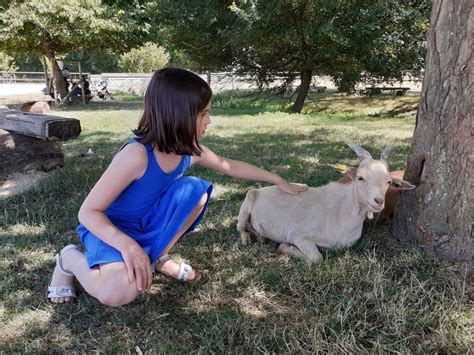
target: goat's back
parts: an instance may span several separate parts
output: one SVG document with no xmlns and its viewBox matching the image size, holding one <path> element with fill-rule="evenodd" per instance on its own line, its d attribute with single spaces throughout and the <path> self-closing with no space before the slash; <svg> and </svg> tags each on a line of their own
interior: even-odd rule
<svg viewBox="0 0 474 355">
<path fill-rule="evenodd" d="M 345 192 L 350 187 L 335 183 L 330 184 L 315 188 L 308 188 L 307 191 L 294 195 L 287 194 L 283 192 L 276 186 L 270 186 L 255 190 L 248 194 L 245 203 L 249 207 L 250 222 L 254 230 L 259 234 L 281 243 L 289 242 L 294 235 L 310 235 L 314 234 L 315 230 L 326 230 L 327 226 L 331 226 L 334 213 L 334 207 L 339 203 L 341 198 L 344 198 Z"/>
</svg>

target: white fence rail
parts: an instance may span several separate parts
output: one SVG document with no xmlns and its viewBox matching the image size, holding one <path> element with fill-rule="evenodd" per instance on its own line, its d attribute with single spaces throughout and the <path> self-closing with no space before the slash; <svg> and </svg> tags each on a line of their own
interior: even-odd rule
<svg viewBox="0 0 474 355">
<path fill-rule="evenodd" d="M 0 82 L 5 84 L 24 83 L 45 83 L 46 81 L 44 72 L 14 72 L 0 71 Z M 76 72 L 71 74 L 71 80 L 75 81 L 79 80 L 80 74 Z M 87 77 L 90 77 L 90 73 L 81 73 Z"/>
</svg>

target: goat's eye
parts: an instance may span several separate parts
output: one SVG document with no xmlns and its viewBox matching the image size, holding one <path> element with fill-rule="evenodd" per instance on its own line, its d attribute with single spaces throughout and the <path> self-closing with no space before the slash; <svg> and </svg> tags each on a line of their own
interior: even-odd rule
<svg viewBox="0 0 474 355">
<path fill-rule="evenodd" d="M 358 179 L 356 180 L 360 181 L 364 181 L 366 180 L 362 177 L 360 176 L 356 178 Z"/>
<path fill-rule="evenodd" d="M 392 181 L 391 181 L 386 182 L 390 185 L 391 183 L 392 185 Z"/>
</svg>

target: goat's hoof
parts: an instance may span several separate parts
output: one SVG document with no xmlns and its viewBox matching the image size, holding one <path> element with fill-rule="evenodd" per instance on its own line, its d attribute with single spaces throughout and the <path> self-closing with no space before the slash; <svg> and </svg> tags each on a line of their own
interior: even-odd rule
<svg viewBox="0 0 474 355">
<path fill-rule="evenodd" d="M 249 233 L 245 232 L 241 232 L 241 239 L 242 245 L 248 245 L 252 242 L 251 241 Z"/>
<path fill-rule="evenodd" d="M 287 254 L 288 251 L 291 250 L 292 246 L 291 245 L 282 243 L 283 244 L 280 244 L 277 250 L 277 252 L 284 254 Z"/>
</svg>

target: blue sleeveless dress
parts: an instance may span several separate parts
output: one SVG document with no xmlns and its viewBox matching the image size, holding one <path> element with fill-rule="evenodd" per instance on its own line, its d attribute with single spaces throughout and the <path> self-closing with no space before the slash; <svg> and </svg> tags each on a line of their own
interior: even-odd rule
<svg viewBox="0 0 474 355">
<path fill-rule="evenodd" d="M 145 144 L 148 157 L 148 164 L 144 175 L 139 179 L 132 182 L 106 210 L 105 214 L 117 228 L 138 242 L 149 257 L 152 264 L 156 261 L 187 219 L 203 195 L 207 193 L 207 201 L 201 214 L 185 234 L 193 230 L 201 220 L 207 207 L 212 190 L 212 185 L 207 181 L 191 176 L 183 176 L 190 164 L 191 159 L 190 155 L 184 155 L 179 164 L 172 172 L 167 173 L 162 170 L 157 162 L 151 145 Z M 86 251 L 85 253 L 90 269 L 102 263 L 123 262 L 122 254 L 116 249 L 102 241 L 81 224 L 77 227 L 77 232 Z M 125 145 L 136 140 L 132 138 Z"/>
</svg>

